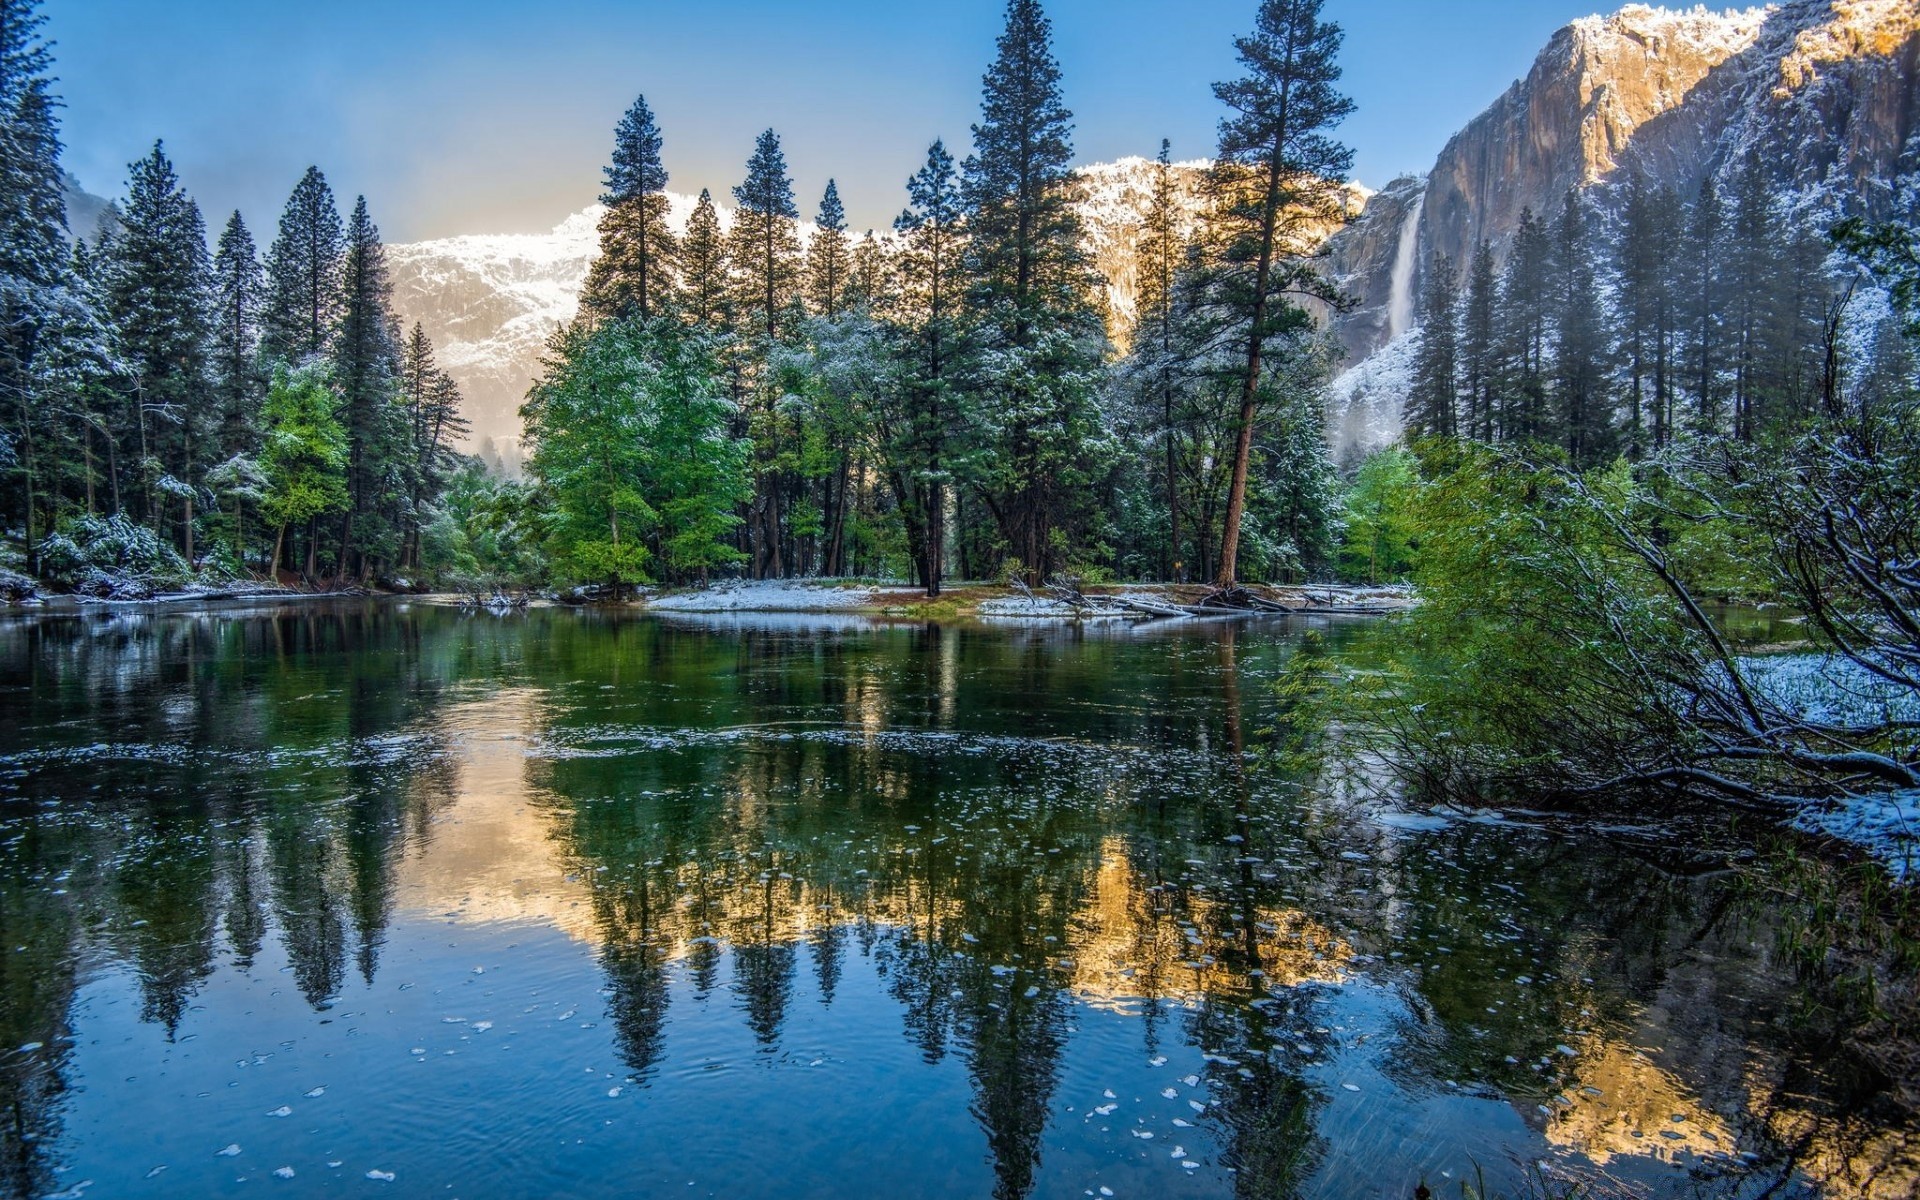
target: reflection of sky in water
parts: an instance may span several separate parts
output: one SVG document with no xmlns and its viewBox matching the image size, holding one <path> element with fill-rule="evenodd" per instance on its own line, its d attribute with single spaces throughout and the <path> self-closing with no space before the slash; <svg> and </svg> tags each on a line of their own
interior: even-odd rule
<svg viewBox="0 0 1920 1200">
<path fill-rule="evenodd" d="M 1790 1001 L 1765 920 L 1711 879 L 1650 869 L 1637 851 L 1572 831 L 1373 818 L 1304 801 L 1288 781 L 1229 752 L 1274 718 L 1268 683 L 1296 644 L 1288 629 L 1103 632 L 632 622 L 548 612 L 497 622 L 417 607 L 405 616 L 316 609 L 282 617 L 0 626 L 7 679 L 0 831 L 11 851 L 0 917 L 9 944 L 0 1081 L 25 1133 L 1 1133 L 14 1194 L 238 1195 L 270 1185 L 294 1194 L 386 1185 L 404 1195 L 1118 1195 L 1408 1195 L 1422 1177 L 1447 1194 L 1478 1165 L 1509 1186 L 1533 1162 L 1668 1194 L 1759 1194 L 1781 1179 L 1839 1194 L 1908 1195 L 1912 1127 L 1847 1090 L 1784 1030 Z M 1333 628 L 1331 653 L 1361 655 L 1369 626 Z"/>
</svg>

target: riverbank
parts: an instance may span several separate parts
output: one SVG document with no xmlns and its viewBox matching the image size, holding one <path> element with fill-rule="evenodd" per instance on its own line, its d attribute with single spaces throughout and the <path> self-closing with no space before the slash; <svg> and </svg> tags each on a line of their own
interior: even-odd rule
<svg viewBox="0 0 1920 1200">
<path fill-rule="evenodd" d="M 666 589 L 644 593 L 633 603 L 647 610 L 676 613 L 835 613 L 924 620 L 1062 621 L 1187 619 L 1196 617 L 1269 616 L 1325 613 L 1389 615 L 1411 609 L 1416 601 L 1410 588 L 1331 585 L 1248 586 L 1245 591 L 1268 607 L 1255 611 L 1201 610 L 1212 589 L 1199 585 L 1112 585 L 1088 587 L 1078 594 L 1020 589 L 993 584 L 963 583 L 947 587 L 939 598 L 928 598 L 922 590 L 905 585 L 847 581 L 729 581 L 704 589 Z"/>
</svg>

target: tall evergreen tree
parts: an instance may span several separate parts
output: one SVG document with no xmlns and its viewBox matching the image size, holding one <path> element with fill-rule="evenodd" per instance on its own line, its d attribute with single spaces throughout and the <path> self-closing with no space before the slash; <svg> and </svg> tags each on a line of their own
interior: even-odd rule
<svg viewBox="0 0 1920 1200">
<path fill-rule="evenodd" d="M 955 422 L 952 377 L 959 347 L 958 316 L 963 280 L 960 261 L 962 214 L 955 161 L 942 142 L 935 140 L 921 169 L 908 182 L 909 205 L 894 222 L 902 241 L 898 262 L 899 294 L 893 309 L 905 347 L 899 409 L 883 414 L 881 450 L 905 526 L 908 546 L 919 580 L 929 596 L 939 596 L 946 557 L 945 534 L 950 464 L 948 455 Z"/>
<path fill-rule="evenodd" d="M 849 274 L 847 304 L 852 307 L 875 308 L 880 306 L 887 289 L 888 262 L 886 249 L 871 229 L 852 245 L 849 257 Z"/>
<path fill-rule="evenodd" d="M 1464 436 L 1490 442 L 1496 435 L 1497 382 L 1499 373 L 1499 344 L 1497 334 L 1498 291 L 1491 242 L 1483 237 L 1477 245 L 1469 269 L 1461 323 L 1460 360 L 1464 415 Z"/>
<path fill-rule="evenodd" d="M 1458 305 L 1456 272 L 1451 258 L 1436 252 L 1423 281 L 1420 310 L 1420 343 L 1415 359 L 1407 416 L 1408 432 L 1416 436 L 1451 438 L 1459 435 L 1459 368 Z"/>
<path fill-rule="evenodd" d="M 1678 264 L 1683 261 L 1681 204 L 1672 189 L 1654 186 L 1641 171 L 1629 173 L 1616 252 L 1617 302 L 1628 385 L 1627 405 L 1629 449 L 1636 454 L 1666 446 L 1673 437 L 1678 333 Z"/>
<path fill-rule="evenodd" d="M 1337 304 L 1337 291 L 1317 273 L 1304 254 L 1313 231 L 1344 218 L 1340 183 L 1350 172 L 1353 152 L 1332 138 L 1331 130 L 1353 110 L 1353 102 L 1336 89 L 1341 73 L 1337 60 L 1343 37 L 1339 26 L 1321 20 L 1322 0 L 1261 0 L 1253 33 L 1234 42 L 1246 76 L 1214 86 L 1215 95 L 1230 111 L 1222 123 L 1214 179 L 1219 245 L 1212 268 L 1215 302 L 1234 319 L 1243 364 L 1232 471 L 1217 580 L 1223 589 L 1237 584 L 1239 546 L 1255 432 L 1269 356 L 1308 331 L 1311 318 L 1291 297 L 1307 293 Z M 1293 371 L 1277 370 L 1276 378 L 1293 377 Z"/>
<path fill-rule="evenodd" d="M 716 333 L 728 326 L 731 306 L 726 245 L 710 190 L 702 189 L 690 218 L 682 249 L 682 293 L 685 317 L 693 325 Z"/>
<path fill-rule="evenodd" d="M 1759 432 L 1767 387 L 1766 339 L 1771 305 L 1781 285 L 1777 277 L 1779 231 L 1773 206 L 1772 190 L 1757 153 L 1749 153 L 1737 178 L 1723 263 L 1730 361 L 1732 369 L 1732 432 L 1737 439 L 1752 440 Z"/>
<path fill-rule="evenodd" d="M 1137 323 L 1133 332 L 1133 356 L 1147 367 L 1148 387 L 1157 408 L 1163 470 L 1161 480 L 1167 511 L 1168 527 L 1167 580 L 1179 579 L 1183 557 L 1180 514 L 1181 500 L 1177 469 L 1179 433 L 1174 412 L 1182 375 L 1178 337 L 1176 286 L 1187 257 L 1188 240 L 1180 222 L 1178 189 L 1172 168 L 1170 140 L 1163 139 L 1156 159 L 1152 192 L 1136 251 L 1141 278 Z"/>
<path fill-rule="evenodd" d="M 36 0 L 0 0 L 0 398 L 6 425 L 0 460 L 21 486 L 8 489 L 1 509 L 24 534 L 29 567 L 35 565 L 39 537 L 50 523 L 57 440 L 86 440 L 84 426 L 71 432 L 72 418 L 53 403 L 61 389 L 41 387 L 53 363 L 77 361 L 73 351 L 87 350 L 95 360 L 105 357 L 105 348 L 85 344 L 94 320 L 69 272 L 66 217 L 50 47 L 42 35 L 44 20 Z"/>
<path fill-rule="evenodd" d="M 850 253 L 844 209 L 834 180 L 829 179 L 820 205 L 813 236 L 807 248 L 807 272 L 806 289 L 808 306 L 814 314 L 830 319 L 837 317 L 845 306 L 850 274 Z"/>
<path fill-rule="evenodd" d="M 1714 433 L 1723 431 L 1725 421 L 1722 390 L 1724 363 L 1723 334 L 1724 317 L 1720 286 L 1725 225 L 1724 207 L 1711 174 L 1704 181 L 1687 215 L 1678 285 L 1682 293 L 1681 314 L 1685 329 L 1681 350 L 1686 359 L 1685 371 L 1692 393 L 1692 422 L 1699 432 Z"/>
<path fill-rule="evenodd" d="M 799 214 L 786 161 L 777 135 L 770 128 L 760 135 L 748 164 L 746 179 L 732 191 L 737 205 L 729 241 L 729 256 L 736 283 L 734 301 L 741 331 L 761 338 L 769 345 L 778 341 L 791 326 L 801 281 L 802 259 L 798 228 Z"/>
<path fill-rule="evenodd" d="M 399 364 L 398 328 L 392 312 L 390 283 L 384 247 L 363 196 L 359 197 L 349 219 L 341 280 L 341 315 L 332 342 L 333 377 L 340 399 L 340 419 L 347 438 L 347 504 L 340 536 L 338 573 L 368 579 L 378 564 L 395 560 L 399 539 L 396 517 L 403 492 L 402 468 L 405 433 L 402 411 L 396 401 Z"/>
<path fill-rule="evenodd" d="M 1554 357 L 1555 415 L 1568 456 L 1580 470 L 1600 465 L 1617 450 L 1617 427 L 1614 401 L 1610 391 L 1611 341 L 1607 313 L 1603 303 L 1586 207 L 1577 191 L 1569 191 L 1555 227 L 1553 264 L 1556 280 L 1554 311 L 1557 333 Z"/>
<path fill-rule="evenodd" d="M 1522 211 L 1502 278 L 1499 313 L 1502 364 L 1498 415 L 1501 439 L 1533 443 L 1553 438 L 1555 427 L 1549 407 L 1550 353 L 1554 299 L 1551 291 L 1553 247 L 1546 225 L 1529 208 Z"/>
<path fill-rule="evenodd" d="M 217 456 L 223 460 L 248 452 L 258 441 L 258 408 L 264 400 L 266 380 L 259 358 L 260 321 L 265 295 L 264 275 L 253 240 L 239 212 L 233 212 L 217 243 L 212 265 L 212 368 L 214 392 L 218 406 Z"/>
<path fill-rule="evenodd" d="M 461 396 L 453 379 L 438 368 L 432 345 L 422 326 L 416 322 L 402 352 L 399 377 L 400 400 L 406 416 L 408 435 L 406 462 L 407 501 L 405 511 L 405 528 L 399 563 L 404 570 L 419 570 L 423 564 L 423 536 L 434 500 L 440 496 L 460 463 L 455 444 L 471 428 L 460 411 Z"/>
<path fill-rule="evenodd" d="M 974 483 L 998 528 L 1000 540 L 1035 581 L 1045 577 L 1061 559 L 1061 541 L 1070 538 L 1074 495 L 1091 480 L 1089 451 L 1101 425 L 1092 399 L 1105 347 L 1099 316 L 1092 303 L 1093 277 L 1082 248 L 1081 226 L 1073 202 L 1071 115 L 1060 95 L 1060 72 L 1051 47 L 1051 26 L 1037 0 L 1009 0 L 995 59 L 984 77 L 981 121 L 972 128 L 975 151 L 963 167 L 962 195 L 968 228 L 969 314 L 975 348 L 971 421 L 985 445 Z"/>
<path fill-rule="evenodd" d="M 802 260 L 794 192 L 778 137 L 769 129 L 758 137 L 744 182 L 733 190 L 737 206 L 729 239 L 729 255 L 734 282 L 734 314 L 738 334 L 747 341 L 739 350 L 750 432 L 755 446 L 755 493 L 747 529 L 754 573 L 757 578 L 777 578 L 787 574 L 785 513 L 791 482 L 788 456 L 795 446 L 784 434 L 775 377 L 768 364 L 792 328 L 799 309 Z"/>
<path fill-rule="evenodd" d="M 340 319 L 342 301 L 341 274 L 345 252 L 345 234 L 331 190 L 319 168 L 310 166 L 289 197 L 267 259 L 268 289 L 262 320 L 262 355 L 269 362 L 299 364 L 323 354 Z"/>
<path fill-rule="evenodd" d="M 131 166 L 128 193 L 118 228 L 102 249 L 108 316 L 129 375 L 131 420 L 121 457 L 136 464 L 145 517 L 159 531 L 170 527 L 169 513 L 179 514 L 177 531 L 184 554 L 192 560 L 195 502 L 202 470 L 211 452 L 219 415 L 208 402 L 208 302 L 209 266 L 204 223 L 197 205 L 186 195 L 162 146 L 158 142 L 149 155 Z"/>
<path fill-rule="evenodd" d="M 605 190 L 600 198 L 606 210 L 599 223 L 600 252 L 589 271 L 581 299 L 582 310 L 600 319 L 630 318 L 651 319 L 671 300 L 676 243 L 667 222 L 667 173 L 662 160 L 663 139 L 643 95 L 636 99 L 617 127 L 613 160 L 605 170 Z"/>
</svg>

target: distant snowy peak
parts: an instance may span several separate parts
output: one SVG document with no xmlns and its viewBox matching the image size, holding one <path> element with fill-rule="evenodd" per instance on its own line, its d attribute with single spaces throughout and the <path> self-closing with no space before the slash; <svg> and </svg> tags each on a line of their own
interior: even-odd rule
<svg viewBox="0 0 1920 1200">
<path fill-rule="evenodd" d="M 571 215 L 545 234 L 474 234 L 388 247 L 397 310 L 409 324 L 418 320 L 434 340 L 441 363 L 462 386 L 476 438 L 511 439 L 519 430 L 518 410 L 552 333 L 575 317 L 584 280 L 598 251 L 598 224 L 606 209 L 597 203 Z M 1090 254 L 1106 283 L 1103 297 L 1116 338 L 1123 339 L 1134 323 L 1139 285 L 1136 250 L 1157 177 L 1158 163 L 1133 157 L 1078 168 L 1079 209 Z M 1198 220 L 1206 160 L 1173 164 L 1181 221 L 1189 229 Z M 683 235 L 698 198 L 669 191 L 668 225 Z M 722 231 L 732 228 L 733 208 L 715 202 Z M 802 243 L 810 242 L 816 226 L 801 222 Z M 890 230 L 875 235 L 890 240 Z"/>
</svg>

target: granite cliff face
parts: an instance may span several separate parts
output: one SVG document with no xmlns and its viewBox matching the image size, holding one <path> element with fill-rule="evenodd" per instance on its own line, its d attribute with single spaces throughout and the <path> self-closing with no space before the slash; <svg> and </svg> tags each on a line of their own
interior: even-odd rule
<svg viewBox="0 0 1920 1200">
<path fill-rule="evenodd" d="M 1610 16 L 1579 20 L 1555 35 L 1528 73 L 1449 142 L 1426 180 L 1411 252 L 1416 265 L 1439 251 L 1464 264 L 1483 235 L 1502 253 L 1524 210 L 1551 212 L 1571 188 L 1604 189 L 1633 169 L 1690 196 L 1709 174 L 1724 178 L 1756 151 L 1784 197 L 1867 211 L 1883 202 L 1898 174 L 1920 167 L 1920 7 L 1914 0 L 1791 0 L 1778 5 L 1741 11 L 1669 11 L 1633 4 Z M 1402 249 L 1389 232 L 1404 229 L 1411 202 L 1399 185 L 1380 194 L 1362 217 L 1330 246 L 1333 264 L 1363 305 L 1337 326 L 1353 362 L 1386 347 L 1394 332 L 1380 314 L 1394 303 L 1392 266 Z"/>
</svg>

